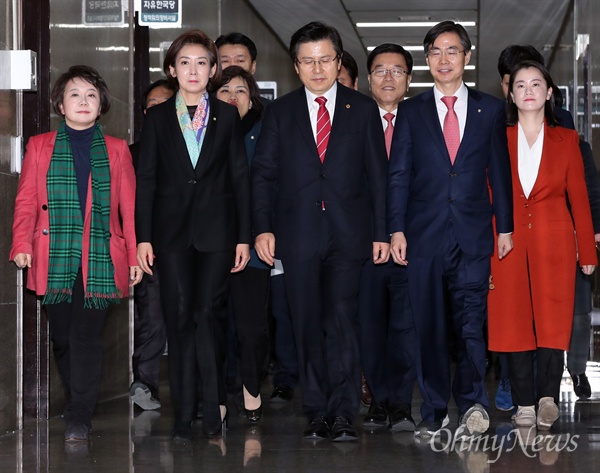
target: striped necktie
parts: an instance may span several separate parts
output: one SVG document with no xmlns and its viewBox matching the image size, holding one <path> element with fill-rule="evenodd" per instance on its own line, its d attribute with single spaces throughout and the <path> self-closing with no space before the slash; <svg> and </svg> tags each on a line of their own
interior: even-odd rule
<svg viewBox="0 0 600 473">
<path fill-rule="evenodd" d="M 317 117 L 317 133 L 316 138 L 318 154 L 322 164 L 324 161 L 328 143 L 331 130 L 331 123 L 329 113 L 325 105 L 327 101 L 326 97 L 320 96 L 315 99 L 319 106 Z"/>
</svg>

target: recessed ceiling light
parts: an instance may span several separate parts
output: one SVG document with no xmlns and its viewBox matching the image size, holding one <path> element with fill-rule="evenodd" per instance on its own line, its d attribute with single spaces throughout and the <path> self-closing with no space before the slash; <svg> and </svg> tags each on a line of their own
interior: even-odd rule
<svg viewBox="0 0 600 473">
<path fill-rule="evenodd" d="M 414 21 L 410 22 L 360 22 L 356 23 L 356 27 L 382 28 L 397 27 L 432 27 L 438 24 L 440 22 L 422 21 Z M 476 22 L 472 21 L 459 21 L 455 23 L 460 24 L 465 27 L 469 27 L 476 26 Z"/>
</svg>

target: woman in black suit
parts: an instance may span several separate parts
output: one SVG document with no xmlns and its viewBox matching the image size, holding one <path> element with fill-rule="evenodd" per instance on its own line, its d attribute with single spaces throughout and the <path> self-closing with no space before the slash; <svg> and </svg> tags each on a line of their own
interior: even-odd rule
<svg viewBox="0 0 600 473">
<path fill-rule="evenodd" d="M 270 276 L 271 268 L 259 259 L 254 249 L 252 249 L 250 262 L 245 270 L 232 276 L 230 287 L 230 310 L 233 317 L 236 344 L 235 351 L 239 358 L 239 371 L 242 383 L 242 391 L 245 415 L 252 424 L 258 423 L 262 416 L 262 403 L 260 393 L 261 384 L 266 373 L 269 351 L 269 324 L 268 319 Z M 236 106 L 241 119 L 246 151 L 249 165 L 253 157 L 255 146 L 261 129 L 263 105 L 258 86 L 251 73 L 238 66 L 229 66 L 223 71 L 216 95 L 220 100 Z"/>
<path fill-rule="evenodd" d="M 136 197 L 136 228 L 138 244 L 138 260 L 143 270 L 150 275 L 155 259 L 161 272 L 161 294 L 168 336 L 170 389 L 175 418 L 173 434 L 176 439 L 189 437 L 197 406 L 197 365 L 200 371 L 203 402 L 203 429 L 208 435 L 220 434 L 225 426 L 226 412 L 226 392 L 224 376 L 226 304 L 229 272 L 235 273 L 244 269 L 249 259 L 249 243 L 251 238 L 248 170 L 239 116 L 235 107 L 224 103 L 209 95 L 219 81 L 221 73 L 217 50 L 212 40 L 202 31 L 192 30 L 181 35 L 173 42 L 164 59 L 164 71 L 178 92 L 169 100 L 148 110 L 140 138 L 140 161 L 136 171 L 138 185 Z"/>
</svg>

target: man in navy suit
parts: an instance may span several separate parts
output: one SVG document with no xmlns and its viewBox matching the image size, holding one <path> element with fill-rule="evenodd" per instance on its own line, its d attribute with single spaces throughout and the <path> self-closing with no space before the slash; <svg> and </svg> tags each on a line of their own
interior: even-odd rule
<svg viewBox="0 0 600 473">
<path fill-rule="evenodd" d="M 267 108 L 252 167 L 255 246 L 259 257 L 271 265 L 275 256 L 282 260 L 298 355 L 304 411 L 310 421 L 303 438 L 318 439 L 330 436 L 333 441 L 357 440 L 357 434 L 352 422 L 359 410 L 360 366 L 357 328 L 357 297 L 362 264 L 371 257 L 376 264 L 387 262 L 389 255 L 388 235 L 385 230 L 385 190 L 387 175 L 386 149 L 377 106 L 373 100 L 351 89 L 338 85 L 337 80 L 343 48 L 341 39 L 336 29 L 319 22 L 312 22 L 293 34 L 290 45 L 290 55 L 303 86 L 275 101 Z"/>
<path fill-rule="evenodd" d="M 486 94 L 467 88 L 461 78 L 471 55 L 471 43 L 465 28 L 451 21 L 444 21 L 433 27 L 424 38 L 424 48 L 434 83 L 434 88 L 399 104 L 391 151 L 387 201 L 388 229 L 392 235 L 391 250 L 394 261 L 407 267 L 410 299 L 418 338 L 417 373 L 423 401 L 421 409 L 422 420 L 414 434 L 418 436 L 431 436 L 447 423 L 448 401 L 452 392 L 459 411 L 459 428 L 466 434 L 473 435 L 485 432 L 489 426 L 489 404 L 484 385 L 486 350 L 483 331 L 486 315 L 491 256 L 494 252 L 493 215 L 498 235 L 497 257 L 502 258 L 512 249 L 512 195 L 509 157 L 507 146 L 504 102 Z M 448 339 L 450 330 L 454 331 L 457 355 L 455 375 L 451 386 Z"/>
</svg>

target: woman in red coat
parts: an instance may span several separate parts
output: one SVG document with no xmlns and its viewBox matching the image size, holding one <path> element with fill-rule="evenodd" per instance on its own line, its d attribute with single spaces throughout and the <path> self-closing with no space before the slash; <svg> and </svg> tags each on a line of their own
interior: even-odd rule
<svg viewBox="0 0 600 473">
<path fill-rule="evenodd" d="M 563 369 L 564 350 L 568 350 L 572 325 L 575 281 L 573 266 L 578 263 L 584 273 L 590 275 L 597 264 L 594 236 L 578 136 L 575 131 L 556 126 L 552 95 L 554 85 L 545 67 L 531 60 L 517 65 L 511 74 L 507 132 L 511 162 L 514 210 L 514 250 L 501 260 L 492 258 L 492 271 L 488 304 L 489 350 L 507 353 L 513 399 L 518 408 L 513 420 L 517 426 L 527 427 L 536 425 L 541 430 L 548 430 L 558 418 L 558 398 Z M 538 404 L 537 415 L 535 409 L 536 399 Z"/>
<path fill-rule="evenodd" d="M 56 81 L 51 95 L 56 113 L 65 116 L 57 131 L 33 137 L 28 142 L 15 204 L 11 258 L 19 268 L 29 268 L 26 286 L 41 297 L 48 317 L 55 360 L 65 388 L 68 401 L 64 414 L 66 425 L 65 442 L 88 441 L 92 418 L 100 386 L 103 342 L 102 332 L 109 305 L 129 295 L 129 286 L 138 283 L 143 273 L 137 264 L 134 222 L 135 176 L 127 143 L 103 134 L 96 120 L 109 109 L 110 94 L 104 81 L 93 68 L 86 66 L 73 66 Z"/>
</svg>

